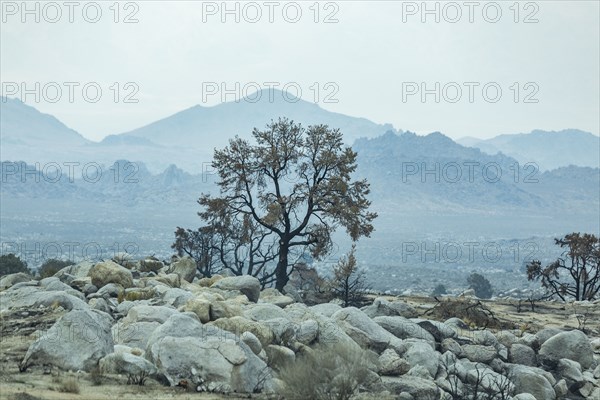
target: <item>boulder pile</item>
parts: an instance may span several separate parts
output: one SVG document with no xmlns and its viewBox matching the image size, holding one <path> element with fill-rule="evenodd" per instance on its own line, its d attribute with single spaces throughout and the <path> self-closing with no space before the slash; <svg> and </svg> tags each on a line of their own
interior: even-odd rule
<svg viewBox="0 0 600 400">
<path fill-rule="evenodd" d="M 91 372 L 99 368 L 103 373 L 146 377 L 174 387 L 184 381 L 196 391 L 249 393 L 278 391 L 287 384 L 278 374 L 315 348 L 342 346 L 350 351 L 368 352 L 376 362 L 370 365 L 370 377 L 358 390 L 404 399 L 467 399 L 478 398 L 523 400 L 600 399 L 600 338 L 590 337 L 578 330 L 544 329 L 534 334 L 513 330 L 476 329 L 457 318 L 441 321 L 424 318 L 411 306 L 399 299 L 392 301 L 380 298 L 362 309 L 351 307 L 344 308 L 332 302 L 309 307 L 273 289 L 263 289 L 256 278 L 245 276 L 201 278 L 195 275 L 193 260 L 184 257 L 169 264 L 152 259 L 122 262 L 110 260 L 93 264 L 86 262 L 70 266 L 41 281 L 28 279 L 20 274 L 4 277 L 0 290 L 0 314 L 24 310 L 64 309 L 64 313 L 51 328 L 37 334 L 20 365 L 21 371 L 51 365 L 62 370 Z"/>
</svg>

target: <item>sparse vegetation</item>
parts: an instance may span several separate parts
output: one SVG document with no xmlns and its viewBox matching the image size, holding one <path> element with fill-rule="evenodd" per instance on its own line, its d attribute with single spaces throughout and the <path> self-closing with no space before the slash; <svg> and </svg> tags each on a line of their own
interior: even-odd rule
<svg viewBox="0 0 600 400">
<path fill-rule="evenodd" d="M 298 263 L 293 268 L 290 276 L 289 285 L 297 291 L 301 298 L 303 303 L 307 305 L 312 305 L 329 302 L 333 299 L 332 294 L 328 287 L 328 283 L 326 279 L 319 275 L 318 271 L 315 268 L 304 263 Z"/>
<path fill-rule="evenodd" d="M 264 390 L 267 379 L 272 378 L 271 367 L 271 366 L 267 364 L 258 374 L 258 378 L 255 386 L 253 390 L 253 393 L 260 393 Z"/>
<path fill-rule="evenodd" d="M 447 294 L 447 290 L 445 286 L 442 284 L 438 284 L 434 289 L 432 292 L 432 296 L 438 296 L 442 295 Z"/>
<path fill-rule="evenodd" d="M 527 275 L 529 280 L 540 280 L 543 287 L 547 289 L 551 295 L 556 295 L 563 301 L 568 297 L 572 297 L 576 300 L 593 300 L 598 297 L 600 290 L 600 239 L 592 234 L 571 233 L 560 239 L 555 239 L 555 244 L 563 248 L 567 248 L 562 257 L 543 268 L 540 260 L 534 260 L 527 264 Z"/>
<path fill-rule="evenodd" d="M 146 371 L 142 371 L 136 374 L 128 374 L 128 378 L 127 383 L 129 385 L 133 385 L 144 386 L 148 377 L 149 377 L 147 372 Z"/>
<path fill-rule="evenodd" d="M 45 278 L 53 276 L 55 274 L 60 270 L 66 267 L 74 264 L 75 263 L 67 259 L 67 261 L 55 259 L 47 259 L 41 266 L 38 272 L 41 278 Z"/>
<path fill-rule="evenodd" d="M 21 273 L 19 272 L 30 274 L 31 272 L 27 267 L 27 263 L 13 253 L 2 255 L 0 257 L 0 277 L 6 275 L 17 273 Z"/>
<path fill-rule="evenodd" d="M 469 287 L 475 291 L 475 295 L 480 298 L 487 299 L 492 297 L 493 293 L 492 287 L 489 281 L 483 276 L 477 273 L 472 273 L 468 278 Z"/>
<path fill-rule="evenodd" d="M 296 362 L 282 369 L 279 374 L 279 378 L 284 382 L 284 386 L 278 389 L 280 393 L 285 399 L 344 400 L 348 400 L 355 394 L 360 386 L 367 384 L 370 373 L 370 368 L 374 366 L 375 360 L 371 359 L 369 351 L 358 351 L 344 344 L 338 343 L 331 346 L 319 346 L 310 351 L 298 354 Z"/>
<path fill-rule="evenodd" d="M 366 279 L 366 275 L 363 271 L 359 269 L 355 256 L 355 246 L 353 245 L 351 250 L 347 256 L 341 258 L 338 263 L 334 268 L 332 277 L 329 282 L 329 287 L 334 297 L 340 299 L 344 307 L 354 306 L 361 307 L 365 305 L 366 301 L 366 292 L 367 288 Z"/>
<path fill-rule="evenodd" d="M 39 397 L 34 396 L 29 394 L 25 392 L 20 392 L 16 394 L 15 394 L 13 398 L 11 399 L 16 400 L 44 400 Z"/>
<path fill-rule="evenodd" d="M 509 377 L 502 375 L 493 373 L 492 370 L 479 368 L 481 367 L 473 368 L 462 381 L 459 377 L 459 372 L 455 366 L 455 360 L 447 356 L 441 357 L 441 365 L 445 372 L 448 392 L 453 400 L 464 400 L 468 399 L 477 400 L 510 400 L 514 391 L 514 387 Z"/>
<path fill-rule="evenodd" d="M 211 227 L 204 227 L 194 230 L 177 227 L 175 234 L 175 242 L 170 246 L 175 250 L 179 256 L 188 255 L 194 259 L 196 263 L 197 269 L 203 276 L 210 278 L 214 274 L 219 272 L 216 264 L 218 260 L 215 251 L 216 247 L 214 234 Z"/>
<path fill-rule="evenodd" d="M 70 393 L 79 394 L 80 392 L 80 387 L 75 377 L 67 377 L 66 379 L 62 380 L 57 389 L 59 392 L 66 393 Z"/>
<path fill-rule="evenodd" d="M 91 370 L 89 375 L 89 379 L 94 386 L 99 386 L 103 384 L 104 382 L 104 375 L 98 365 L 95 368 Z"/>
<path fill-rule="evenodd" d="M 455 317 L 459 318 L 472 327 L 477 328 L 510 329 L 514 328 L 514 324 L 510 323 L 504 323 L 497 318 L 491 308 L 487 307 L 481 301 L 465 298 L 446 298 L 442 301 L 438 301 L 434 307 L 426 311 L 424 315 L 440 320 L 444 320 Z"/>
<path fill-rule="evenodd" d="M 585 333 L 586 331 L 586 326 L 588 319 L 588 315 L 586 314 L 578 314 L 577 313 L 576 318 L 578 322 L 578 329 Z"/>
</svg>

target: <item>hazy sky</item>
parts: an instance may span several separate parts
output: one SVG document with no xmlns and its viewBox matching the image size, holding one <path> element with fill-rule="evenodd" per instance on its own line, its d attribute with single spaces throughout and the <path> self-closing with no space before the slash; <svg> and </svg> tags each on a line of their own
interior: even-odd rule
<svg viewBox="0 0 600 400">
<path fill-rule="evenodd" d="M 209 106 L 222 101 L 221 82 L 233 91 L 225 98 L 230 101 L 258 87 L 267 88 L 269 82 L 294 91 L 300 89 L 305 100 L 318 102 L 323 108 L 424 134 L 438 130 L 456 139 L 467 135 L 484 138 L 503 133 L 528 132 L 533 129 L 559 130 L 573 127 L 599 134 L 600 84 L 599 1 L 477 2 L 426 2 L 430 14 L 424 13 L 422 2 L 391 1 L 285 2 L 227 2 L 230 13 L 224 13 L 222 2 L 162 1 L 114 2 L 75 2 L 71 9 L 61 1 L 50 4 L 27 2 L 30 14 L 24 12 L 21 1 L 2 1 L 0 69 L 3 95 L 22 98 L 26 103 L 55 116 L 90 139 L 98 140 L 107 135 L 128 131 L 197 104 Z M 39 86 L 39 100 L 21 89 L 36 92 L 36 82 Z M 128 94 L 137 103 L 124 102 Z M 69 97 L 69 84 L 73 89 L 72 103 Z M 422 100 L 422 88 L 430 91 Z M 97 97 L 95 90 L 99 87 L 103 93 Z"/>
</svg>

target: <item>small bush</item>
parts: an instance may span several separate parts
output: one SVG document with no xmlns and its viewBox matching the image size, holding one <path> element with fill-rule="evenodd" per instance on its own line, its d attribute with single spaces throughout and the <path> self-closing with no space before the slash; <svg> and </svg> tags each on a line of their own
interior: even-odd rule
<svg viewBox="0 0 600 400">
<path fill-rule="evenodd" d="M 72 377 L 69 377 L 60 384 L 58 388 L 58 391 L 65 393 L 72 393 L 79 394 L 80 392 L 80 388 L 78 383 L 76 379 Z"/>
<path fill-rule="evenodd" d="M 330 346 L 320 346 L 304 353 L 298 353 L 296 362 L 283 368 L 279 374 L 279 378 L 285 383 L 279 389 L 280 394 L 287 399 L 342 400 L 348 400 L 356 393 L 359 387 L 366 384 L 370 375 L 369 369 L 374 366 L 375 360 L 372 359 L 370 352 L 356 349 L 340 343 Z"/>
<path fill-rule="evenodd" d="M 104 380 L 104 376 L 102 372 L 98 366 L 95 367 L 95 368 L 90 371 L 89 378 L 93 386 L 99 386 L 103 384 Z"/>
<path fill-rule="evenodd" d="M 432 296 L 438 296 L 442 295 L 447 294 L 447 290 L 445 286 L 442 284 L 438 284 L 434 289 L 432 292 Z"/>
<path fill-rule="evenodd" d="M 355 245 L 353 245 L 350 252 L 345 256 L 341 258 L 333 270 L 333 277 L 328 281 L 329 289 L 333 294 L 334 297 L 342 301 L 342 306 L 347 307 L 352 306 L 357 307 L 361 307 L 367 304 L 366 292 L 368 288 L 366 282 L 366 274 L 364 270 L 360 270 L 355 257 Z"/>
<path fill-rule="evenodd" d="M 27 268 L 27 263 L 14 254 L 10 253 L 0 256 L 0 277 L 6 275 L 23 272 L 28 274 L 32 272 Z"/>
<path fill-rule="evenodd" d="M 600 296 L 600 252 L 600 238 L 593 234 L 573 232 L 555 240 L 555 244 L 565 249 L 561 257 L 545 267 L 543 267 L 540 260 L 533 260 L 526 265 L 528 280 L 539 280 L 550 296 L 556 296 L 564 301 L 571 296 L 576 300 L 593 300 Z"/>
<path fill-rule="evenodd" d="M 56 274 L 60 270 L 75 263 L 71 261 L 64 261 L 56 259 L 49 259 L 42 264 L 38 272 L 41 278 L 45 278 L 50 277 Z"/>
<path fill-rule="evenodd" d="M 476 273 L 472 273 L 468 278 L 469 287 L 475 291 L 475 295 L 480 298 L 484 299 L 488 299 L 492 297 L 493 293 L 492 287 L 489 281 L 485 277 L 481 275 Z"/>
</svg>

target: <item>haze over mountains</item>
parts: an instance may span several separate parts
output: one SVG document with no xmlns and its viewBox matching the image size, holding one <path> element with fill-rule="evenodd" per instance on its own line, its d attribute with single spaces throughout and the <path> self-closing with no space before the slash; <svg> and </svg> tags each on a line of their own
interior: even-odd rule
<svg viewBox="0 0 600 400">
<path fill-rule="evenodd" d="M 380 125 L 363 118 L 352 117 L 327 111 L 315 104 L 299 99 L 295 102 L 288 102 L 281 91 L 274 90 L 271 95 L 264 89 L 259 101 L 255 102 L 244 99 L 211 107 L 197 105 L 129 132 L 107 136 L 99 143 L 89 141 L 54 118 L 42 113 L 16 99 L 1 98 L 2 115 L 0 119 L 2 152 L 1 160 L 21 160 L 31 162 L 93 161 L 109 165 L 116 160 L 124 158 L 145 163 L 150 171 L 157 173 L 163 170 L 175 161 L 178 167 L 193 173 L 200 173 L 211 160 L 215 147 L 222 148 L 236 135 L 250 139 L 253 128 L 263 129 L 270 120 L 285 116 L 306 125 L 322 123 L 341 129 L 349 143 L 360 137 L 374 137 L 394 128 L 390 125 Z"/>
<path fill-rule="evenodd" d="M 109 135 L 99 143 L 91 141 L 50 115 L 44 114 L 18 100 L 2 97 L 0 101 L 1 160 L 24 161 L 35 163 L 74 161 L 82 162 L 96 162 L 108 165 L 119 159 L 143 162 L 152 173 L 159 173 L 172 164 L 190 173 L 202 173 L 210 162 L 215 147 L 222 148 L 235 135 L 250 139 L 253 127 L 262 129 L 269 120 L 284 116 L 306 125 L 323 123 L 341 130 L 347 143 L 351 144 L 361 138 L 375 138 L 388 132 L 401 133 L 389 124 L 377 124 L 366 119 L 353 117 L 327 111 L 318 105 L 300 99 L 292 103 L 278 90 L 262 90 L 259 101 L 243 99 L 208 107 L 197 105 L 129 132 Z M 600 138 L 590 133 L 576 130 L 567 130 L 558 132 L 535 131 L 529 134 L 503 135 L 487 140 L 465 138 L 458 140 L 459 144 L 479 148 L 486 153 L 493 155 L 500 152 L 515 159 L 521 164 L 536 162 L 542 171 L 570 165 L 599 167 Z"/>
<path fill-rule="evenodd" d="M 69 128 L 55 117 L 51 115 L 42 113 L 33 107 L 27 105 L 17 99 L 12 99 L 4 97 L 0 97 L 0 115 L 1 139 L 3 149 L 7 146 L 36 146 L 49 144 L 58 148 L 60 146 L 79 146 L 92 144 L 92 142 L 86 139 L 79 133 Z M 3 151 L 2 159 L 5 159 Z"/>
<path fill-rule="evenodd" d="M 380 125 L 363 118 L 357 118 L 327 111 L 316 104 L 299 99 L 295 102 L 288 101 L 281 91 L 264 89 L 257 94 L 259 101 L 242 99 L 238 102 L 228 102 L 211 107 L 195 106 L 135 130 L 117 135 L 108 136 L 103 142 L 110 142 L 120 138 L 149 140 L 154 143 L 166 146 L 206 148 L 222 147 L 227 144 L 228 139 L 234 136 L 249 137 L 254 127 L 262 129 L 269 120 L 284 116 L 306 126 L 314 124 L 326 124 L 340 129 L 349 143 L 360 137 L 373 137 L 393 128 L 390 124 Z"/>
<path fill-rule="evenodd" d="M 300 100 L 293 103 L 286 100 L 280 91 L 263 91 L 257 103 L 244 99 L 211 107 L 195 106 L 130 132 L 108 136 L 100 143 L 90 141 L 52 116 L 42 113 L 18 100 L 2 98 L 1 129 L 2 161 L 24 161 L 30 164 L 40 163 L 89 162 L 104 164 L 104 176 L 92 186 L 80 176 L 75 176 L 76 183 L 70 182 L 66 173 L 59 182 L 47 183 L 48 179 L 41 179 L 43 185 L 15 180 L 17 174 L 4 181 L 4 194 L 58 197 L 62 190 L 81 199 L 97 197 L 102 192 L 102 201 L 135 204 L 152 201 L 151 192 L 160 193 L 168 203 L 179 201 L 182 195 L 197 198 L 200 187 L 209 184 L 208 176 L 200 177 L 201 172 L 211 171 L 209 164 L 214 147 L 222 148 L 233 135 L 250 138 L 253 127 L 262 127 L 268 121 L 283 115 L 305 124 L 324 123 L 341 129 L 347 142 L 359 153 L 357 176 L 366 177 L 372 184 L 375 201 L 381 208 L 419 210 L 431 212 L 461 211 L 465 212 L 514 209 L 535 210 L 550 208 L 566 209 L 598 205 L 597 177 L 599 169 L 583 168 L 594 164 L 594 147 L 598 157 L 599 138 L 590 133 L 574 130 L 545 133 L 537 130 L 530 134 L 504 135 L 488 140 L 461 140 L 475 147 L 466 147 L 437 132 L 422 137 L 410 132 L 398 132 L 391 126 L 327 111 L 315 104 Z M 545 166 L 553 164 L 563 168 L 545 173 L 534 164 L 527 164 L 523 160 L 534 160 Z M 114 185 L 115 171 L 119 171 L 121 180 L 128 176 L 136 181 L 135 185 Z M 136 163 L 124 171 L 127 161 Z"/>
<path fill-rule="evenodd" d="M 464 147 L 438 132 L 423 136 L 408 132 L 399 135 L 389 132 L 381 137 L 357 140 L 352 147 L 358 154 L 358 175 L 366 177 L 370 182 L 376 201 L 386 199 L 388 209 L 437 212 L 444 210 L 459 212 L 512 213 L 526 210 L 528 214 L 537 213 L 580 211 L 590 207 L 599 209 L 599 169 L 571 166 L 541 173 L 534 165 L 522 165 L 514 158 L 501 154 L 490 155 L 474 148 Z"/>
<path fill-rule="evenodd" d="M 535 130 L 529 133 L 511 134 L 505 134 L 484 140 L 466 137 L 456 141 L 463 145 L 478 148 L 489 154 L 495 154 L 499 152 L 510 155 L 521 163 L 536 162 L 541 170 L 549 170 L 570 165 L 598 167 L 600 163 L 600 137 L 577 129 L 568 129 L 559 131 L 548 131 Z"/>
</svg>

